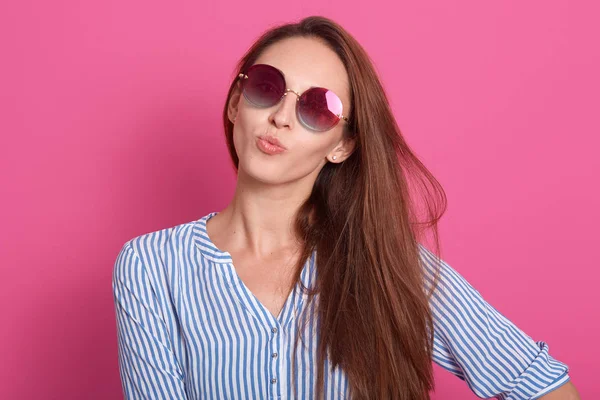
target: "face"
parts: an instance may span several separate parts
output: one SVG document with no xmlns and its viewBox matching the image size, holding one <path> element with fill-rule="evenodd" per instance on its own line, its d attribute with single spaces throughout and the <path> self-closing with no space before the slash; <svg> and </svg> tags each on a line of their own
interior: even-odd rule
<svg viewBox="0 0 600 400">
<path fill-rule="evenodd" d="M 264 183 L 277 184 L 301 181 L 312 186 L 321 168 L 328 162 L 340 163 L 352 153 L 353 144 L 342 138 L 343 128 L 347 122 L 342 120 L 333 128 L 324 132 L 315 132 L 302 125 L 298 120 L 296 113 L 297 96 L 290 91 L 278 104 L 268 108 L 260 108 L 247 101 L 241 92 L 238 80 L 235 90 L 229 101 L 228 110 L 229 119 L 234 123 L 233 139 L 239 160 L 238 175 L 243 175 Z M 350 111 L 348 78 L 344 65 L 335 53 L 324 44 L 313 38 L 290 38 L 279 42 L 267 48 L 254 64 L 267 64 L 277 68 L 284 74 L 287 88 L 300 94 L 312 87 L 322 87 L 334 92 L 342 100 L 343 115 L 348 116 Z M 261 148 L 256 138 L 264 135 L 275 136 L 287 150 L 276 154 L 267 154 Z"/>
</svg>

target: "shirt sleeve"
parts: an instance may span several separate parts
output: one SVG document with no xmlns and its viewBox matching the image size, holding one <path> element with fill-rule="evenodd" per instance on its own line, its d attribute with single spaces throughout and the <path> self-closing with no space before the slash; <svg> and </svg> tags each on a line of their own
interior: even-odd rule
<svg viewBox="0 0 600 400">
<path fill-rule="evenodd" d="M 425 274 L 426 290 L 430 291 L 439 259 L 440 274 L 438 286 L 430 300 L 430 304 L 434 321 L 434 338 L 433 361 L 445 369 L 466 382 L 474 394 L 481 398 L 492 398 L 507 400 L 537 399 L 569 381 L 568 366 L 549 355 L 549 345 L 542 341 L 535 341 L 484 300 L 480 293 L 449 265 L 420 244 Z"/>
<path fill-rule="evenodd" d="M 115 307 L 117 326 L 119 369 L 125 399 L 187 399 L 184 387 L 182 370 L 175 356 L 158 301 L 147 271 L 129 241 L 123 245 L 114 265 L 112 280 L 113 296 Z"/>
</svg>

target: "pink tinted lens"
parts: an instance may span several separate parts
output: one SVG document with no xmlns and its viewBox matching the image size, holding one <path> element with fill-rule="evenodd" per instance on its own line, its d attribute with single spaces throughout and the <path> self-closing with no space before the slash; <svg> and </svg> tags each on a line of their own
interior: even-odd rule
<svg viewBox="0 0 600 400">
<path fill-rule="evenodd" d="M 310 129 L 318 131 L 325 131 L 330 129 L 338 123 L 340 119 L 338 116 L 342 114 L 342 102 L 336 94 L 324 88 L 311 88 L 302 94 L 298 103 L 298 116 L 302 123 Z"/>
<path fill-rule="evenodd" d="M 285 80 L 280 71 L 274 67 L 264 64 L 255 64 L 249 68 L 246 74 L 248 78 L 243 80 L 243 93 L 247 100 L 260 107 L 269 107 L 275 105 L 281 98 L 285 90 Z"/>
</svg>

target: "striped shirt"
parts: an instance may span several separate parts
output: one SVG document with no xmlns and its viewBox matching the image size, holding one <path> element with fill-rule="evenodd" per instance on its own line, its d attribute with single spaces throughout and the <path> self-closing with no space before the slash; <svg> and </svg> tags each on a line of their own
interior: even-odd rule
<svg viewBox="0 0 600 400">
<path fill-rule="evenodd" d="M 309 302 L 298 285 L 292 290 L 277 318 L 246 287 L 235 271 L 230 254 L 217 248 L 207 235 L 206 222 L 218 212 L 212 212 L 198 220 L 135 237 L 124 244 L 116 259 L 112 279 L 117 325 L 119 369 L 125 399 L 314 399 L 318 330 L 318 322 L 311 317 L 302 328 L 295 325 L 303 311 L 313 313 L 316 302 Z M 430 301 L 434 319 L 434 344 L 433 361 L 467 383 L 474 394 L 482 398 L 515 399 L 535 399 L 570 381 L 568 366 L 552 357 L 547 343 L 533 340 L 483 299 L 479 292 L 443 260 L 439 285 Z M 347 399 L 349 386 L 344 370 L 334 369 L 325 360 L 325 399 Z M 434 254 L 420 244 L 425 274 L 425 288 L 431 287 L 434 269 Z M 302 267 L 301 280 L 308 288 L 315 279 L 316 250 Z M 304 340 L 294 349 L 296 329 L 303 329 Z M 295 351 L 296 372 L 292 372 Z M 294 398 L 293 385 L 298 392 Z"/>
</svg>

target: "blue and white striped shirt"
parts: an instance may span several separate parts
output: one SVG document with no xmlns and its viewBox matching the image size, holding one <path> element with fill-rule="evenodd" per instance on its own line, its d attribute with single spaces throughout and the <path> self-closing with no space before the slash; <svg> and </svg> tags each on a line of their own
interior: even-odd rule
<svg viewBox="0 0 600 400">
<path fill-rule="evenodd" d="M 297 326 L 294 322 L 307 303 L 307 296 L 296 287 L 290 294 L 277 318 L 248 290 L 235 271 L 230 254 L 217 248 L 207 235 L 206 222 L 218 212 L 212 212 L 198 220 L 135 237 L 124 244 L 115 262 L 112 283 L 116 314 L 120 375 L 126 399 L 289 399 L 293 397 L 292 385 L 296 386 L 298 399 L 312 399 L 316 380 L 316 321 L 310 319 L 305 328 L 305 345 L 300 341 L 296 350 L 296 374 L 292 375 L 292 355 Z M 550 356 L 546 342 L 534 341 L 483 299 L 478 291 L 443 260 L 439 286 L 430 302 L 434 317 L 434 346 L 433 361 L 466 382 L 475 395 L 482 398 L 517 399 L 536 399 L 569 381 L 568 366 Z M 343 370 L 333 369 L 325 362 L 325 399 L 348 399 L 348 382 Z M 300 277 L 308 288 L 315 278 L 316 250 L 305 264 Z M 432 252 L 420 245 L 426 271 L 426 287 L 432 283 L 434 262 Z"/>
</svg>

